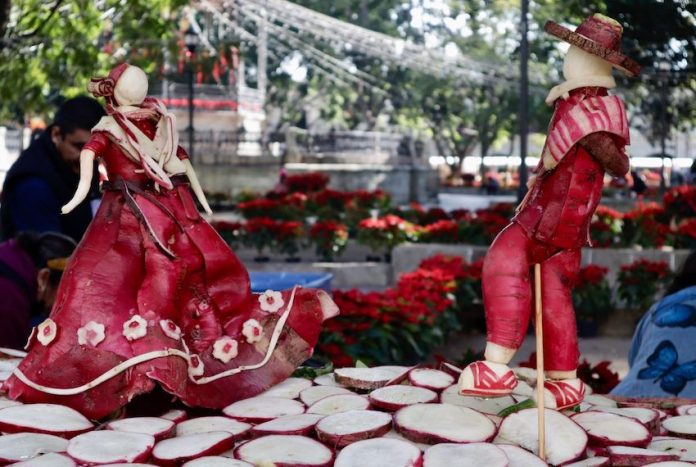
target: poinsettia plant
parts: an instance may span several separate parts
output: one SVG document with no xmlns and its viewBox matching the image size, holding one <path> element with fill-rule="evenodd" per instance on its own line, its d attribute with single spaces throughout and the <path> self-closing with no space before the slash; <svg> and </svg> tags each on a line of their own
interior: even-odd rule
<svg viewBox="0 0 696 467">
<path fill-rule="evenodd" d="M 294 258 L 300 250 L 305 234 L 303 224 L 297 221 L 279 221 L 272 227 L 274 240 L 273 243 L 273 249 L 281 253 L 288 255 L 289 258 Z"/>
<path fill-rule="evenodd" d="M 318 172 L 307 172 L 309 173 L 291 174 L 286 176 L 283 183 L 287 188 L 289 192 L 300 192 L 305 194 L 319 191 L 325 188 L 328 184 L 330 179 L 328 175 Z"/>
<path fill-rule="evenodd" d="M 683 220 L 676 228 L 675 235 L 675 247 L 680 248 L 692 249 L 696 248 L 696 218 L 694 219 Z"/>
<path fill-rule="evenodd" d="M 276 234 L 276 221 L 267 217 L 256 217 L 251 219 L 250 219 L 244 224 L 243 233 L 243 242 L 246 246 L 254 248 L 260 256 L 264 253 L 264 251 L 272 246 L 275 240 Z"/>
<path fill-rule="evenodd" d="M 577 319 L 594 322 L 599 322 L 604 318 L 613 310 L 612 297 L 612 292 L 606 277 L 608 270 L 607 268 L 595 265 L 589 265 L 580 269 L 576 283 L 572 291 L 572 299 Z"/>
<path fill-rule="evenodd" d="M 390 252 L 393 247 L 414 237 L 416 231 L 414 225 L 395 215 L 389 214 L 383 217 L 375 219 L 371 218 L 365 219 L 358 223 L 357 242 L 369 246 L 372 251 L 377 254 Z"/>
<path fill-rule="evenodd" d="M 623 225 L 621 233 L 622 243 L 625 246 L 632 247 L 637 245 L 646 248 L 655 248 L 664 246 L 669 239 L 670 229 L 665 209 L 657 203 L 639 203 L 636 207 L 623 215 Z"/>
<path fill-rule="evenodd" d="M 593 246 L 603 248 L 611 247 L 619 243 L 622 226 L 623 213 L 603 205 L 599 205 L 596 210 L 591 221 L 590 230 L 592 242 Z"/>
<path fill-rule="evenodd" d="M 211 224 L 230 247 L 234 247 L 241 244 L 244 233 L 244 224 L 240 222 L 224 221 L 219 220 L 215 221 L 212 221 Z"/>
<path fill-rule="evenodd" d="M 696 185 L 683 185 L 671 189 L 664 194 L 663 201 L 664 207 L 667 214 L 670 219 L 678 223 L 685 219 L 696 218 Z"/>
<path fill-rule="evenodd" d="M 311 242 L 314 244 L 316 253 L 324 260 L 328 261 L 332 261 L 335 257 L 340 255 L 347 246 L 348 238 L 348 231 L 346 226 L 339 222 L 331 220 L 317 221 L 311 228 L 309 233 Z"/>
<path fill-rule="evenodd" d="M 672 275 L 666 262 L 662 261 L 652 261 L 643 259 L 639 259 L 628 265 L 622 266 L 618 274 L 618 295 L 624 302 L 628 309 L 639 310 L 645 311 L 652 305 L 656 298 L 657 293 L 668 283 Z"/>
</svg>

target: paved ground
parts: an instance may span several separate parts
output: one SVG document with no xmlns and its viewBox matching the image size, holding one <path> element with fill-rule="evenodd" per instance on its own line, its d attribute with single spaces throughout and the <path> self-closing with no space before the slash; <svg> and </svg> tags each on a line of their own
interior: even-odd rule
<svg viewBox="0 0 696 467">
<path fill-rule="evenodd" d="M 620 377 L 624 377 L 628 370 L 627 356 L 632 338 L 620 337 L 596 337 L 594 338 L 581 338 L 579 344 L 582 358 L 586 359 L 591 363 L 596 363 L 603 360 L 610 360 L 612 364 L 611 368 L 619 373 Z M 480 351 L 485 348 L 485 335 L 460 335 L 452 338 L 448 344 L 435 352 L 447 358 L 460 358 L 469 349 Z M 527 336 L 522 346 L 513 360 L 513 364 L 518 362 L 527 360 L 535 348 L 534 336 Z"/>
</svg>

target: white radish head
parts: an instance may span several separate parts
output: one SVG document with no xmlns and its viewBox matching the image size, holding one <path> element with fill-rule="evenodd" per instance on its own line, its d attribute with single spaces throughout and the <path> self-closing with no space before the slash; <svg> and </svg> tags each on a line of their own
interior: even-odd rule
<svg viewBox="0 0 696 467">
<path fill-rule="evenodd" d="M 148 92 L 148 81 L 145 72 L 137 66 L 129 65 L 118 79 L 114 88 L 114 98 L 118 106 L 138 106 L 142 104 Z"/>
</svg>

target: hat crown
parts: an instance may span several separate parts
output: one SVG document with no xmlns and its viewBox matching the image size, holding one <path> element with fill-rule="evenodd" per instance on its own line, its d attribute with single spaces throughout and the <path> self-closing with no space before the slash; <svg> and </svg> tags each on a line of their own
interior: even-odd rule
<svg viewBox="0 0 696 467">
<path fill-rule="evenodd" d="M 599 14 L 594 14 L 586 19 L 576 28 L 575 32 L 599 44 L 608 49 L 619 52 L 620 50 L 621 41 L 623 29 L 620 23 L 607 16 Z"/>
</svg>

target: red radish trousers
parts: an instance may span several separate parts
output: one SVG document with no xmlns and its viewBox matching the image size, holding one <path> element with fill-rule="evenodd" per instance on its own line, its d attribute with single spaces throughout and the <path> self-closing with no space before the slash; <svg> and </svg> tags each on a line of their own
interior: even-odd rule
<svg viewBox="0 0 696 467">
<path fill-rule="evenodd" d="M 510 349 L 517 349 L 521 346 L 528 327 L 534 303 L 533 267 L 535 263 L 541 264 L 544 345 L 544 364 L 547 371 L 572 371 L 577 368 L 579 356 L 575 314 L 572 303 L 571 290 L 579 271 L 581 255 L 580 249 L 565 250 L 531 238 L 519 224 L 512 222 L 496 238 L 484 260 L 482 280 L 488 337 L 488 341 Z"/>
</svg>

